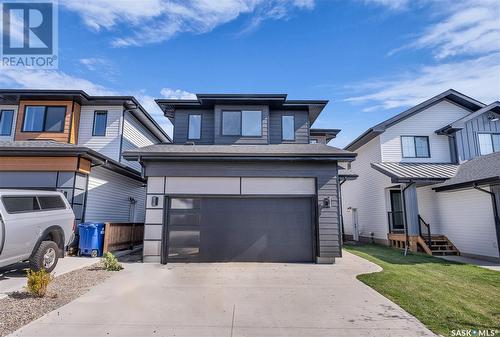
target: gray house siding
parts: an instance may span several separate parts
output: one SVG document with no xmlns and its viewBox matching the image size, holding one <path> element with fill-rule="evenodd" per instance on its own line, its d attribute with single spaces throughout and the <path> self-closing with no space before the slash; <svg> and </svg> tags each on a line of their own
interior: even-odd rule
<svg viewBox="0 0 500 337">
<path fill-rule="evenodd" d="M 187 142 L 194 142 L 197 144 L 214 144 L 214 112 L 208 109 L 206 110 L 176 110 L 174 121 L 174 125 L 173 140 L 174 143 L 183 144 Z M 188 140 L 188 122 L 190 114 L 201 114 L 202 118 L 201 127 L 201 138 L 198 140 Z"/>
<path fill-rule="evenodd" d="M 308 111 L 294 111 L 274 110 L 270 110 L 270 144 L 291 143 L 309 143 L 309 130 Z M 282 141 L 282 115 L 293 115 L 295 118 L 295 141 Z"/>
<path fill-rule="evenodd" d="M 486 114 L 482 114 L 466 122 L 464 128 L 456 133 L 457 147 L 458 158 L 460 162 L 472 159 L 480 155 L 479 149 L 478 138 L 477 134 L 482 132 L 489 133 L 500 133 L 500 122 L 492 122 L 488 120 Z"/>
<path fill-rule="evenodd" d="M 176 162 L 172 161 L 164 162 L 147 161 L 145 167 L 145 173 L 147 177 L 231 177 L 311 177 L 316 178 L 317 186 L 317 213 L 318 221 L 316 231 L 316 253 L 318 260 L 326 260 L 341 256 L 340 239 L 339 193 L 337 167 L 337 163 L 322 163 L 276 162 L 272 163 L 240 162 Z M 323 204 L 326 197 L 330 198 L 331 207 L 326 209 Z"/>
<path fill-rule="evenodd" d="M 269 110 L 268 106 L 246 105 L 216 105 L 214 109 L 215 113 L 215 123 L 214 144 L 269 144 L 269 135 L 268 131 L 269 121 Z M 258 110 L 262 111 L 262 135 L 259 137 L 237 136 L 226 136 L 222 135 L 222 110 Z"/>
</svg>

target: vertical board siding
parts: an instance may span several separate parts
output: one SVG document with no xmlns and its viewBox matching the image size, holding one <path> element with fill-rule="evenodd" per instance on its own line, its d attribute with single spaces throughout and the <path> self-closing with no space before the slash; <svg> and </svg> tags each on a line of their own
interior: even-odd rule
<svg viewBox="0 0 500 337">
<path fill-rule="evenodd" d="M 463 162 L 472 159 L 480 155 L 477 134 L 482 132 L 489 133 L 500 133 L 500 121 L 492 122 L 488 120 L 487 113 L 484 113 L 466 122 L 464 128 L 456 133 L 459 162 Z"/>
<path fill-rule="evenodd" d="M 239 106 L 231 105 L 216 105 L 214 109 L 215 113 L 214 130 L 214 144 L 269 144 L 269 138 L 268 127 L 269 125 L 269 106 L 243 105 Z M 258 110 L 262 111 L 262 135 L 257 137 L 241 136 L 226 136 L 222 135 L 222 110 Z"/>
<path fill-rule="evenodd" d="M 159 143 L 159 140 L 143 125 L 129 112 L 125 112 L 125 116 L 123 128 L 122 141 L 122 152 L 124 151 Z M 135 161 L 128 161 L 122 158 L 122 162 L 126 165 L 138 171 L 142 170 L 139 162 Z"/>
<path fill-rule="evenodd" d="M 307 111 L 294 111 L 274 110 L 270 110 L 270 131 L 269 129 L 270 136 L 270 144 L 291 143 L 309 143 L 309 115 Z M 283 115 L 293 115 L 295 118 L 295 141 L 283 141 L 282 138 L 281 119 Z"/>
<path fill-rule="evenodd" d="M 13 141 L 15 133 L 17 120 L 18 110 L 18 106 L 16 105 L 0 105 L 0 111 L 3 110 L 14 110 L 12 124 L 11 131 L 10 135 L 8 135 L 4 136 L 0 135 L 0 141 Z"/>
<path fill-rule="evenodd" d="M 179 109 L 175 111 L 174 121 L 173 142 L 179 144 L 183 144 L 187 142 L 194 142 L 197 144 L 214 144 L 214 110 L 181 110 Z M 201 138 L 198 140 L 188 140 L 188 122 L 190 114 L 200 114 L 202 117 L 201 128 Z"/>
<path fill-rule="evenodd" d="M 450 150 L 447 136 L 441 135 L 436 135 L 435 131 L 469 114 L 470 112 L 448 101 L 444 100 L 394 125 L 387 128 L 385 132 L 380 135 L 381 150 L 383 162 L 438 162 L 440 163 L 451 162 Z M 402 153 L 400 137 L 405 135 L 412 136 L 429 136 L 430 158 L 403 158 Z"/>
<path fill-rule="evenodd" d="M 90 148 L 117 161 L 120 161 L 120 138 L 122 125 L 123 111 L 123 107 L 121 106 L 82 106 L 80 116 L 80 124 L 78 132 L 78 145 Z M 97 110 L 103 110 L 107 111 L 107 119 L 106 136 L 92 136 L 94 117 L 94 112 Z"/>
<path fill-rule="evenodd" d="M 113 222 L 134 222 L 130 217 L 130 206 L 129 197 L 136 199 L 135 212 L 135 222 L 144 223 L 145 195 L 145 189 L 143 183 L 111 171 L 101 167 L 96 167 L 92 169 L 89 177 L 87 203 L 87 207 L 85 217 L 85 221 Z"/>
</svg>

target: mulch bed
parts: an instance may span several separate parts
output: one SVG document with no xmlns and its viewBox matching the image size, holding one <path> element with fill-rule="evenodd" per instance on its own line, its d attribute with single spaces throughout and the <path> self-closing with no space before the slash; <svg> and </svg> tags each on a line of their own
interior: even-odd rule
<svg viewBox="0 0 500 337">
<path fill-rule="evenodd" d="M 35 297 L 24 291 L 10 293 L 7 298 L 0 299 L 0 337 L 6 336 L 32 321 L 72 301 L 85 293 L 94 286 L 102 282 L 114 274 L 113 272 L 105 271 L 98 263 L 88 267 L 77 270 L 58 276 L 49 284 L 46 296 L 42 298 Z"/>
</svg>

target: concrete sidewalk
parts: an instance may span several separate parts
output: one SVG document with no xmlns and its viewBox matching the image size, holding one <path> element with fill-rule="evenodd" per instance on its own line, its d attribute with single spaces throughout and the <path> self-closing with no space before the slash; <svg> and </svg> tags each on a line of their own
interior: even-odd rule
<svg viewBox="0 0 500 337">
<path fill-rule="evenodd" d="M 493 262 L 489 261 L 466 257 L 462 256 L 436 256 L 438 257 L 450 261 L 476 265 L 480 267 L 496 271 L 500 271 L 500 263 Z"/>
<path fill-rule="evenodd" d="M 14 336 L 162 336 L 311 336 L 435 336 L 417 320 L 389 300 L 354 278 L 356 274 L 380 271 L 379 267 L 363 259 L 345 252 L 335 265 L 232 263 L 218 264 L 171 264 L 164 266 L 156 264 L 125 264 L 125 269 L 76 300 L 46 315 L 15 332 Z"/>
</svg>

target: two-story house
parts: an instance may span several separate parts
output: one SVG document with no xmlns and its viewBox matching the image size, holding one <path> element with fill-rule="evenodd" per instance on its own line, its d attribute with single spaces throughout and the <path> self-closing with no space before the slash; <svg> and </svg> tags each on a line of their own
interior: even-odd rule
<svg viewBox="0 0 500 337">
<path fill-rule="evenodd" d="M 87 221 L 123 223 L 143 223 L 145 204 L 145 179 L 141 174 L 141 168 L 138 163 L 128 161 L 121 156 L 122 151 L 143 146 L 171 141 L 167 135 L 137 101 L 134 97 L 124 96 L 91 96 L 82 91 L 68 90 L 38 90 L 6 89 L 0 91 L 0 188 L 19 189 L 39 189 L 58 190 L 64 193 L 73 207 L 77 222 Z"/>
<path fill-rule="evenodd" d="M 371 128 L 358 137 L 344 149 L 358 152 L 357 160 L 351 164 L 351 170 L 360 177 L 342 185 L 344 232 L 356 240 L 367 240 L 391 244 L 436 255 L 459 254 L 495 260 L 499 260 L 500 228 L 498 211 L 500 207 L 500 109 L 498 101 L 488 106 L 453 90 L 448 90 Z"/>
<path fill-rule="evenodd" d="M 258 94 L 247 95 L 229 94 L 199 94 L 195 100 L 156 100 L 174 126 L 173 143 L 149 146 L 123 152 L 127 160 L 137 160 L 144 166 L 144 173 L 148 180 L 146 218 L 144 242 L 144 262 L 191 261 L 244 261 L 333 263 L 335 258 L 341 256 L 339 186 L 338 161 L 353 161 L 355 153 L 328 146 L 326 142 L 335 136 L 339 129 L 309 129 L 326 105 L 328 101 L 288 100 L 286 95 Z"/>
</svg>

